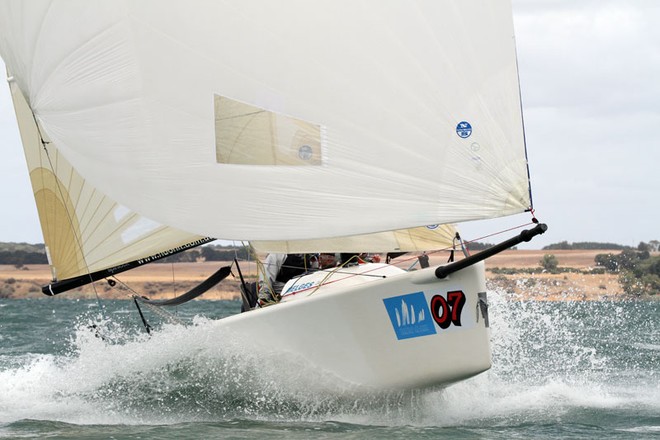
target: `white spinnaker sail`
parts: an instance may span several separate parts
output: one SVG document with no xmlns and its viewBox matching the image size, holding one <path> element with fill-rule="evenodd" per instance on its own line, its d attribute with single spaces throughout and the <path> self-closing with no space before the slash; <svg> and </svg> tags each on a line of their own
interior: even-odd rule
<svg viewBox="0 0 660 440">
<path fill-rule="evenodd" d="M 510 3 L 469 0 L 341 0 L 229 1 L 105 0 L 3 1 L 0 5 L 0 54 L 26 96 L 37 121 L 64 156 L 88 182 L 129 209 L 155 221 L 200 235 L 243 240 L 292 240 L 352 235 L 510 215 L 531 208 Z M 243 153 L 240 160 L 225 159 L 232 152 Z"/>
<path fill-rule="evenodd" d="M 14 81 L 10 79 L 9 83 L 35 197 L 54 279 L 67 279 L 119 266 L 125 263 L 172 250 L 205 239 L 157 223 L 142 217 L 113 201 L 89 184 L 70 165 L 51 141 L 45 137 L 46 149 L 42 143 L 42 137 L 24 97 Z M 426 227 L 329 239 L 286 241 L 267 241 L 251 243 L 257 252 L 304 253 L 324 251 L 329 252 L 348 252 L 369 250 L 375 252 L 408 251 L 421 251 L 451 247 L 456 231 L 452 225 L 434 225 Z"/>
<path fill-rule="evenodd" d="M 40 133 L 28 105 L 14 81 L 10 80 L 11 91 L 43 233 L 53 274 L 53 279 L 67 279 L 119 266 L 123 264 L 182 247 L 194 242 L 204 243 L 203 238 L 162 225 L 140 216 L 106 196 L 83 178 L 58 151 L 57 145 L 45 138 L 48 154 L 43 147 Z"/>
</svg>

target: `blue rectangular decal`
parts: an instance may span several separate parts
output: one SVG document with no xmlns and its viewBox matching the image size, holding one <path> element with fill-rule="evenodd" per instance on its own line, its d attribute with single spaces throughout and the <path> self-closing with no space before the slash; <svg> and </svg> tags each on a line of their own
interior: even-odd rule
<svg viewBox="0 0 660 440">
<path fill-rule="evenodd" d="M 435 324 L 431 316 L 430 311 L 423 291 L 414 293 L 383 299 L 383 301 L 395 332 L 398 340 L 411 338 L 428 335 L 436 334 Z"/>
</svg>

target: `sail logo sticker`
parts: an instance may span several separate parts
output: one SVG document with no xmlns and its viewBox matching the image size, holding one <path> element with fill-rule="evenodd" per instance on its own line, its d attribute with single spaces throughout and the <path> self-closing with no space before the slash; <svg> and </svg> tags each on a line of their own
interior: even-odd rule
<svg viewBox="0 0 660 440">
<path fill-rule="evenodd" d="M 436 334 L 435 322 L 431 315 L 426 298 L 423 292 L 414 293 L 383 299 L 384 304 L 395 332 L 398 340 L 413 338 L 428 335 Z"/>
<path fill-rule="evenodd" d="M 282 296 L 287 295 L 292 293 L 296 293 L 303 290 L 312 288 L 313 287 L 318 283 L 314 281 L 310 281 L 312 282 L 308 282 L 300 284 L 294 284 L 287 289 L 282 295 Z"/>
<path fill-rule="evenodd" d="M 472 127 L 469 122 L 465 121 L 460 121 L 462 122 L 459 122 L 456 128 L 456 132 L 460 138 L 468 138 L 472 133 Z"/>
<path fill-rule="evenodd" d="M 309 145 L 305 144 L 300 147 L 298 153 L 299 158 L 305 161 L 308 161 L 312 159 L 314 153 L 312 147 Z"/>
</svg>

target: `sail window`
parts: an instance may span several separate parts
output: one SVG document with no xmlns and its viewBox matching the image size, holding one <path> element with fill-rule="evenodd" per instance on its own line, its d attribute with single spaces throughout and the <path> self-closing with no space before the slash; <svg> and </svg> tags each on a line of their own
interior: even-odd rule
<svg viewBox="0 0 660 440">
<path fill-rule="evenodd" d="M 322 127 L 318 125 L 218 95 L 214 95 L 216 150 L 217 163 L 228 164 L 300 166 L 322 166 Z"/>
<path fill-rule="evenodd" d="M 133 212 L 126 207 L 121 205 L 120 205 L 115 208 L 113 212 L 115 220 L 118 223 L 132 213 Z"/>
<path fill-rule="evenodd" d="M 122 241 L 126 244 L 131 243 L 140 238 L 146 235 L 151 233 L 162 226 L 161 224 L 146 218 L 140 217 L 137 221 L 124 230 L 121 234 Z"/>
</svg>

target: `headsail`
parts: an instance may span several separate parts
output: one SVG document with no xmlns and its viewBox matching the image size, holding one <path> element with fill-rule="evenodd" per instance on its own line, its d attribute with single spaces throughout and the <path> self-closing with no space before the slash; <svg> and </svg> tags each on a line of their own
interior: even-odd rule
<svg viewBox="0 0 660 440">
<path fill-rule="evenodd" d="M 7 0 L 0 5 L 0 52 L 42 130 L 87 183 L 128 210 L 162 224 L 202 236 L 242 240 L 295 240 L 346 236 L 518 214 L 531 207 L 510 5 L 507 1 L 448 0 L 286 1 L 247 0 L 242 2 L 150 0 L 137 2 L 122 0 L 28 2 Z M 223 153 L 257 141 L 261 152 L 272 146 L 297 161 L 264 161 L 261 153 L 248 153 L 238 162 L 223 160 Z M 232 125 L 221 124 L 233 111 L 242 116 Z M 245 109 L 271 116 L 255 122 Z"/>
<path fill-rule="evenodd" d="M 168 255 L 177 250 L 206 243 L 209 239 L 161 225 L 143 217 L 109 198 L 83 178 L 60 153 L 57 144 L 42 136 L 25 99 L 15 82 L 11 78 L 9 82 L 36 202 L 54 280 L 67 280 L 79 277 L 88 278 L 90 273 L 112 269 L 104 276 L 122 271 L 123 267 L 135 267 L 134 261 Z"/>
<path fill-rule="evenodd" d="M 448 249 L 453 245 L 456 234 L 456 228 L 452 225 L 430 225 L 428 226 L 401 230 L 327 239 L 280 241 L 250 241 L 251 246 L 258 252 L 293 253 L 332 252 L 409 252 Z"/>
</svg>

